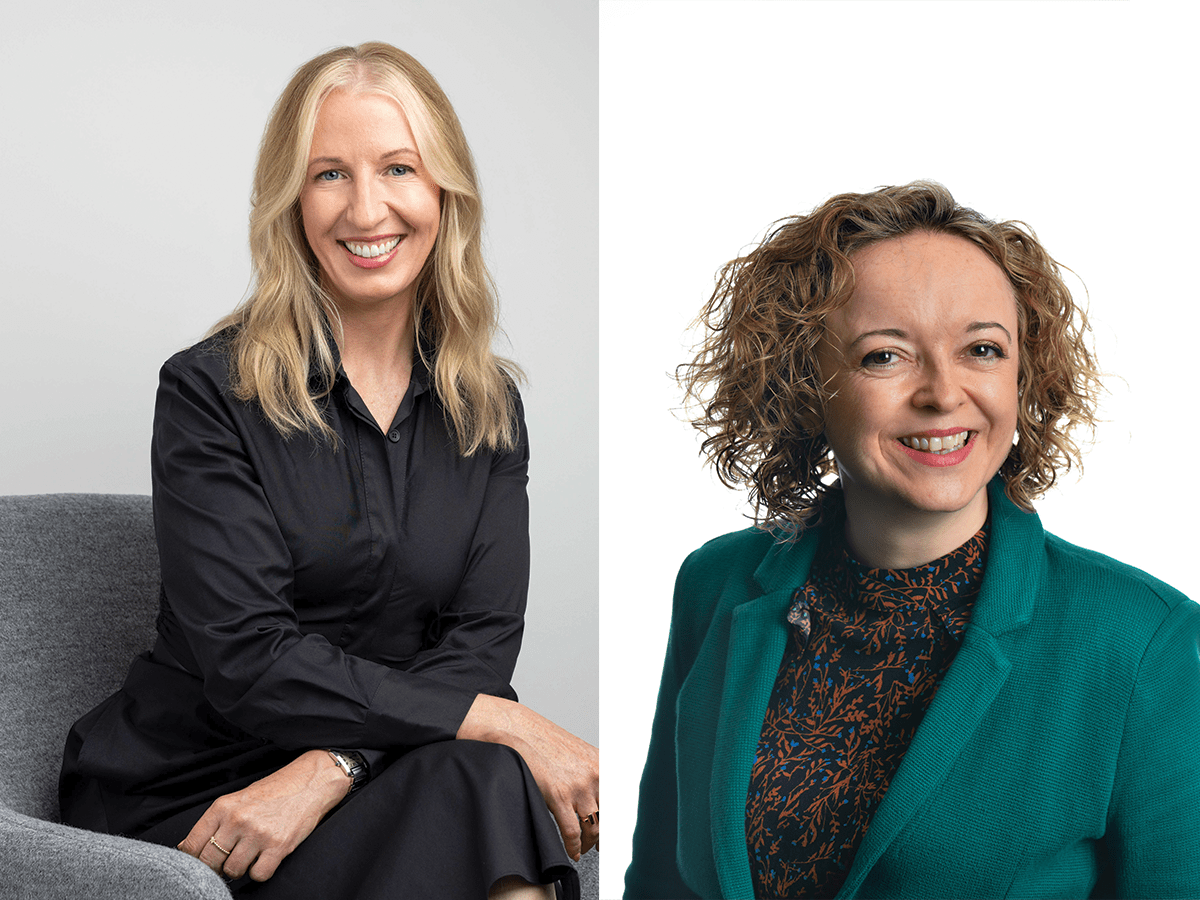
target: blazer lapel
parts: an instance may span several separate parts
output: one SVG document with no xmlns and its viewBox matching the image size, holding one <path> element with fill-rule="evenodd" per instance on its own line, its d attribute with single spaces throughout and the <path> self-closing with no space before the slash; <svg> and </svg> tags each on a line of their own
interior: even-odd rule
<svg viewBox="0 0 1200 900">
<path fill-rule="evenodd" d="M 786 615 L 793 590 L 803 584 L 820 539 L 815 529 L 796 543 L 776 543 L 755 572 L 755 579 L 766 593 L 733 608 L 710 791 L 714 858 L 723 898 L 750 898 L 754 896 L 745 831 L 747 790 L 767 705 L 785 649 L 788 633 Z"/>
<path fill-rule="evenodd" d="M 942 782 L 967 742 L 972 738 L 1008 676 L 1012 665 L 996 637 L 1029 623 L 1042 575 L 1041 564 L 1044 535 L 1037 515 L 1018 510 L 1004 494 L 998 478 L 988 487 L 992 522 L 987 566 L 980 592 L 962 644 L 871 821 L 838 897 L 853 897 L 871 869 L 909 821 Z"/>
<path fill-rule="evenodd" d="M 945 777 L 960 752 L 974 733 L 1008 675 L 1011 664 L 992 635 L 969 625 L 955 660 L 946 675 L 869 825 L 839 897 L 852 897 L 881 855 Z"/>
<path fill-rule="evenodd" d="M 714 755 L 713 777 L 710 788 L 714 858 L 724 898 L 754 897 L 745 832 L 747 790 L 766 708 L 786 644 L 786 612 L 790 591 L 779 591 L 741 605 L 733 611 L 729 653 Z"/>
</svg>

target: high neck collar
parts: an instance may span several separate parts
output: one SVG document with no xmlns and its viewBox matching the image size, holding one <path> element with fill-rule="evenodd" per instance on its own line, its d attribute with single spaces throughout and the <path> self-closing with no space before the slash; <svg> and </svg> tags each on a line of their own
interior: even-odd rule
<svg viewBox="0 0 1200 900">
<path fill-rule="evenodd" d="M 943 556 L 915 567 L 901 568 L 872 567 L 856 559 L 845 536 L 845 511 L 840 503 L 831 503 L 815 568 L 823 569 L 838 587 L 837 592 L 844 597 L 877 609 L 886 609 L 905 604 L 944 603 L 957 604 L 959 598 L 977 593 L 982 582 L 987 553 L 990 516 L 979 531 L 961 545 Z"/>
<path fill-rule="evenodd" d="M 982 582 L 987 553 L 989 524 L 985 522 L 984 526 L 965 543 L 943 556 L 917 567 L 898 569 L 870 567 L 854 559 L 842 537 L 841 541 L 846 574 L 859 601 L 869 606 L 884 608 L 899 604 L 924 603 L 956 605 L 959 598 L 976 595 Z"/>
</svg>

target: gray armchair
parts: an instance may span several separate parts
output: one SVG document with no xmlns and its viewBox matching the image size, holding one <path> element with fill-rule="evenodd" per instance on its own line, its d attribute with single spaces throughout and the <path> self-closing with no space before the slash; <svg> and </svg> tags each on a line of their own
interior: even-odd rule
<svg viewBox="0 0 1200 900">
<path fill-rule="evenodd" d="M 0 497 L 0 797 L 0 900 L 183 898 L 199 900 L 230 900 L 222 880 L 197 860 L 175 850 L 135 840 L 83 831 L 59 823 L 56 786 L 63 745 L 70 724 L 118 687 L 132 658 L 153 644 L 158 585 L 157 552 L 153 534 L 150 497 L 134 495 L 64 494 Z M 597 897 L 597 854 L 589 853 L 579 867 L 585 899 Z"/>
<path fill-rule="evenodd" d="M 0 710 L 0 899 L 40 900 L 44 898 L 196 898 L 200 900 L 230 900 L 222 880 L 199 861 L 170 848 L 124 838 L 93 833 L 58 824 L 57 779 L 66 734 L 72 722 L 118 687 L 132 658 L 152 645 L 157 601 L 157 552 L 153 535 L 149 496 L 87 495 L 0 496 Z"/>
</svg>

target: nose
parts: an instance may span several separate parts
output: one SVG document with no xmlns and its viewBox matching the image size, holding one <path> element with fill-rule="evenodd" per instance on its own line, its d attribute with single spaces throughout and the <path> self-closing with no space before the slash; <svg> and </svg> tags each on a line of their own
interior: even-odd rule
<svg viewBox="0 0 1200 900">
<path fill-rule="evenodd" d="M 930 361 L 920 367 L 918 381 L 912 396 L 912 404 L 919 408 L 942 412 L 954 411 L 964 400 L 965 396 L 962 385 L 956 376 L 954 367 L 950 363 L 943 361 Z"/>
<path fill-rule="evenodd" d="M 346 214 L 348 222 L 355 228 L 367 233 L 387 217 L 387 208 L 382 189 L 372 177 L 361 177 L 354 180 L 349 206 Z"/>
</svg>

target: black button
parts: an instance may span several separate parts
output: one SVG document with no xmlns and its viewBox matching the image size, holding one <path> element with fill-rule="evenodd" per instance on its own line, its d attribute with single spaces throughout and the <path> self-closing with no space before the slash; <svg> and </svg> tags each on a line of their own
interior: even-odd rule
<svg viewBox="0 0 1200 900">
<path fill-rule="evenodd" d="M 400 439 L 400 434 L 398 430 L 393 430 L 388 433 L 388 438 L 393 442 L 398 442 Z"/>
</svg>

